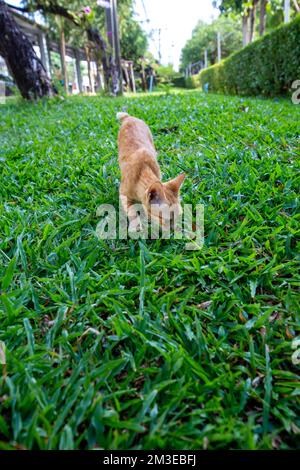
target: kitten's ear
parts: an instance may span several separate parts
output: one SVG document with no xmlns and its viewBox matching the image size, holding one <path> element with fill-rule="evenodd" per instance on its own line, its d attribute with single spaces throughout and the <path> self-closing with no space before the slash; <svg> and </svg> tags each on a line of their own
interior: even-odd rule
<svg viewBox="0 0 300 470">
<path fill-rule="evenodd" d="M 147 194 L 149 203 L 152 204 L 161 204 L 162 200 L 163 200 L 164 196 L 162 188 L 160 184 L 153 184 L 149 189 Z"/>
<path fill-rule="evenodd" d="M 184 173 L 171 180 L 166 183 L 167 187 L 175 194 L 178 195 L 180 188 L 186 176 Z"/>
</svg>

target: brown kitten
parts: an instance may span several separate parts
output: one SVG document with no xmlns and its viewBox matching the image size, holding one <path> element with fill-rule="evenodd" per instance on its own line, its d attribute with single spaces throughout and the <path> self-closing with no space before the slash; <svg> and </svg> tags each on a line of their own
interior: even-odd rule
<svg viewBox="0 0 300 470">
<path fill-rule="evenodd" d="M 129 230 L 141 230 L 141 223 L 139 217 L 134 207 L 135 202 L 142 203 L 146 214 L 150 217 L 152 217 L 163 226 L 172 225 L 178 216 L 182 212 L 180 204 L 179 193 L 180 187 L 185 177 L 185 174 L 181 174 L 175 178 L 165 183 L 162 183 L 159 165 L 157 161 L 155 149 L 151 132 L 148 126 L 141 120 L 131 116 L 126 113 L 120 112 L 116 116 L 121 122 L 118 138 L 119 158 L 119 163 L 122 175 L 120 189 L 120 197 L 122 205 L 130 221 Z"/>
</svg>

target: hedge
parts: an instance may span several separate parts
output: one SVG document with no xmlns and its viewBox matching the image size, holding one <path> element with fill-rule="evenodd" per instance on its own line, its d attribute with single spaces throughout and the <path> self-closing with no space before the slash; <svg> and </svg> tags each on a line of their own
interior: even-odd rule
<svg viewBox="0 0 300 470">
<path fill-rule="evenodd" d="M 185 76 L 183 75 L 181 76 L 172 78 L 172 82 L 175 87 L 181 88 L 185 88 L 186 84 L 185 86 Z"/>
<path fill-rule="evenodd" d="M 198 74 L 187 77 L 183 75 L 178 77 L 174 77 L 172 80 L 173 85 L 176 87 L 181 88 L 185 88 L 194 89 L 200 87 L 201 87 L 200 79 L 199 74 Z"/>
<path fill-rule="evenodd" d="M 224 60 L 219 64 L 214 65 L 200 72 L 200 81 L 203 88 L 205 84 L 208 84 L 208 90 L 214 92 L 220 92 L 229 94 L 252 95 L 262 95 L 271 96 L 287 94 L 291 87 L 292 82 L 300 78 L 300 17 L 298 16 L 295 20 L 279 28 L 250 44 L 241 50 L 233 54 Z"/>
<path fill-rule="evenodd" d="M 195 74 L 197 75 L 192 75 L 187 77 L 185 80 L 185 87 L 189 89 L 194 89 L 202 86 L 201 85 L 199 74 Z"/>
</svg>

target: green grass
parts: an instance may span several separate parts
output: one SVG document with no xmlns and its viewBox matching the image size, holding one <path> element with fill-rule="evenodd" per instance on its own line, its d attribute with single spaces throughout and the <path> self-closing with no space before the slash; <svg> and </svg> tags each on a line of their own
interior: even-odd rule
<svg viewBox="0 0 300 470">
<path fill-rule="evenodd" d="M 247 449 L 296 448 L 300 445 L 299 366 L 292 363 L 292 340 L 299 335 L 299 164 L 300 108 L 288 102 L 233 98 L 190 92 L 115 99 L 78 97 L 35 104 L 9 103 L 0 107 L 1 149 L 0 287 L 0 335 L 2 355 L 5 343 L 7 364 L 0 369 L 0 448 L 57 449 L 158 449 L 225 449 L 230 448 Z M 150 241 L 99 241 L 95 235 L 97 207 L 102 203 L 118 204 L 119 174 L 116 143 L 118 127 L 114 114 L 124 106 L 131 113 L 146 120 L 153 131 L 164 178 L 172 177 L 183 170 L 188 174 L 182 192 L 183 203 L 205 203 L 205 247 L 200 251 L 185 251 L 183 241 L 154 240 Z"/>
</svg>

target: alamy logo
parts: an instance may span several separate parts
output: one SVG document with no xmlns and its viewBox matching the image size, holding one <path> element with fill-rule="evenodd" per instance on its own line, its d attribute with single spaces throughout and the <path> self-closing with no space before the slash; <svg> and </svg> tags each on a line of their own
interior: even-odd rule
<svg viewBox="0 0 300 470">
<path fill-rule="evenodd" d="M 117 210 L 110 204 L 103 204 L 99 206 L 96 213 L 100 220 L 96 228 L 96 236 L 100 239 L 104 240 L 127 239 L 147 239 L 154 240 L 159 238 L 166 239 L 182 240 L 186 241 L 185 250 L 199 250 L 203 247 L 204 241 L 204 205 L 200 204 L 196 205 L 194 214 L 192 204 L 184 204 L 182 207 L 182 212 L 174 217 L 174 212 L 175 208 L 169 207 L 162 208 L 158 205 L 153 212 L 156 217 L 146 217 L 142 204 L 135 204 L 132 211 L 134 215 L 129 221 L 122 207 L 124 200 Z M 157 214 L 160 214 L 161 223 L 157 223 Z"/>
<path fill-rule="evenodd" d="M 292 95 L 292 100 L 293 104 L 300 104 L 300 80 L 295 80 L 292 84 L 291 88 L 293 89 L 291 90 L 295 90 L 293 94 Z"/>
</svg>

